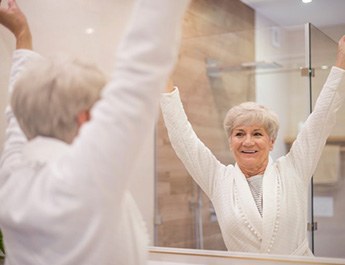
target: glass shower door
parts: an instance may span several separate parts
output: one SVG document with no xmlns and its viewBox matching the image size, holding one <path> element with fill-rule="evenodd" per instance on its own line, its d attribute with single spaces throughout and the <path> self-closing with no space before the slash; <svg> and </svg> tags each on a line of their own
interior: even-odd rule
<svg viewBox="0 0 345 265">
<path fill-rule="evenodd" d="M 345 108 L 342 107 L 337 116 L 337 121 L 336 125 L 327 141 L 326 145 L 312 180 L 312 186 L 311 193 L 313 199 L 311 205 L 311 211 L 312 217 L 309 227 L 312 232 L 312 244 L 315 256 L 345 258 L 344 248 L 345 234 L 345 183 L 344 179 L 345 169 Z M 309 67 L 309 82 L 311 102 L 311 109 L 313 109 L 315 102 L 335 60 L 337 51 L 337 43 L 311 24 L 306 24 L 307 42 L 307 63 Z"/>
</svg>

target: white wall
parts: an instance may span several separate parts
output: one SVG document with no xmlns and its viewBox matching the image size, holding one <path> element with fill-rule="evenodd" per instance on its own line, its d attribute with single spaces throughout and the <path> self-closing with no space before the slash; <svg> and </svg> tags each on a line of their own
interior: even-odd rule
<svg viewBox="0 0 345 265">
<path fill-rule="evenodd" d="M 105 0 L 99 1 L 77 0 L 62 1 L 48 0 L 37 0 L 33 1 L 23 0 L 16 0 L 26 14 L 32 30 L 34 49 L 38 52 L 45 56 L 51 56 L 57 53 L 64 53 L 73 56 L 81 57 L 96 63 L 100 67 L 107 73 L 111 73 L 114 62 L 115 49 L 126 26 L 133 4 L 134 0 Z M 153 237 L 154 163 L 153 154 L 154 138 L 152 125 L 152 138 L 145 143 L 145 147 L 139 160 L 133 165 L 135 177 L 131 189 L 148 225 L 148 229 L 152 239 Z M 7 101 L 7 95 L 6 90 L 8 83 L 8 78 L 11 61 L 12 52 L 14 48 L 14 40 L 8 31 L 0 27 L 0 111 L 2 114 Z M 2 149 L 5 122 L 4 115 L 0 115 L 0 151 Z M 92 27 L 94 30 L 93 34 L 86 34 L 85 30 Z M 140 131 L 137 136 L 140 137 Z"/>
<path fill-rule="evenodd" d="M 340 24 L 338 25 L 328 26 L 320 28 L 321 30 L 335 41 L 337 42 L 344 34 L 345 36 L 345 24 Z"/>
<path fill-rule="evenodd" d="M 7 33 L 4 29 L 0 27 L 0 114 L 4 113 L 5 106 L 7 101 L 7 88 L 9 73 L 9 63 L 11 59 L 11 48 L 14 45 L 13 40 L 8 38 Z M 4 139 L 4 130 L 5 120 L 4 115 L 0 115 L 0 149 L 1 151 L 3 141 Z"/>
</svg>

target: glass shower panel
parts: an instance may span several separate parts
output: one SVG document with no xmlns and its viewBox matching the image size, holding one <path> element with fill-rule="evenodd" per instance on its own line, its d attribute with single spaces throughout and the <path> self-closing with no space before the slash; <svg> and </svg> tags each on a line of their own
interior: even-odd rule
<svg viewBox="0 0 345 265">
<path fill-rule="evenodd" d="M 313 212 L 314 218 L 317 228 L 314 232 L 314 255 L 319 256 L 345 258 L 344 248 L 345 236 L 345 180 L 344 182 L 345 169 L 345 107 L 342 107 L 337 116 L 337 123 L 328 140 L 313 178 Z M 337 51 L 337 43 L 314 26 L 309 25 L 310 47 L 310 65 L 314 72 L 314 77 L 311 78 L 312 107 L 315 102 L 326 79 L 332 65 L 334 65 Z"/>
</svg>

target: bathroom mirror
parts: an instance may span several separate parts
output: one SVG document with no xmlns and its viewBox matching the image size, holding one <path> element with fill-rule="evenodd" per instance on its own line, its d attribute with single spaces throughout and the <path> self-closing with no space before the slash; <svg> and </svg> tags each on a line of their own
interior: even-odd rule
<svg viewBox="0 0 345 265">
<path fill-rule="evenodd" d="M 286 154 L 308 115 L 313 108 L 316 99 L 335 60 L 337 49 L 337 43 L 317 28 L 310 24 L 291 27 L 279 27 L 266 17 L 254 14 L 253 10 L 238 2 L 230 4 L 224 3 L 220 12 L 220 7 L 204 1 L 200 3 L 194 2 L 188 15 L 180 58 L 173 78 L 180 91 L 182 101 L 189 120 L 198 136 L 223 164 L 234 163 L 222 125 L 226 112 L 230 107 L 245 101 L 256 101 L 273 109 L 279 116 L 281 127 L 273 150 L 271 154 L 274 159 Z M 210 201 L 193 180 L 172 149 L 162 118 L 157 125 L 156 144 L 156 173 L 155 186 L 156 190 L 155 227 L 155 245 L 183 248 L 226 250 L 219 228 L 215 211 Z M 344 258 L 342 243 L 345 239 L 344 211 L 345 189 L 344 183 L 345 107 L 339 112 L 337 125 L 329 138 L 311 185 L 309 211 L 309 244 L 316 256 L 322 256 Z"/>
<path fill-rule="evenodd" d="M 239 0 L 230 1 L 194 0 L 186 15 L 180 56 L 174 75 L 175 82 L 180 87 L 182 99 L 187 113 L 198 135 L 210 148 L 221 162 L 226 164 L 234 162 L 230 154 L 222 123 L 225 113 L 231 106 L 247 100 L 255 100 L 272 108 L 279 114 L 282 124 L 272 155 L 275 159 L 285 153 L 308 114 L 335 58 L 336 43 L 316 28 L 302 24 L 289 28 L 280 27 L 266 17 L 262 16 Z M 156 128 L 152 128 L 152 138 L 147 143 L 141 159 L 134 165 L 136 178 L 131 188 L 145 219 L 154 246 L 168 248 L 200 249 L 222 251 L 226 250 L 221 236 L 214 209 L 203 193 L 193 181 L 171 147 L 161 118 L 159 118 Z M 61 52 L 90 59 L 95 62 L 106 72 L 110 74 L 114 63 L 112 55 L 125 28 L 134 0 L 76 0 L 64 1 L 42 0 L 17 0 L 27 15 L 32 28 L 35 50 L 46 56 Z M 340 161 L 333 169 L 334 173 L 331 180 L 324 179 L 313 185 L 313 209 L 310 213 L 310 224 L 317 223 L 319 228 L 310 235 L 316 256 L 345 258 L 342 247 L 345 239 L 345 220 L 344 161 L 345 130 L 342 126 L 345 117 L 343 109 L 337 126 L 332 134 L 329 144 L 338 148 L 327 150 Z M 0 110 L 3 114 L 8 99 L 6 90 L 14 41 L 7 31 L 0 27 L 0 87 Z M 0 150 L 4 139 L 5 119 L 0 117 Z M 300 68 L 315 68 L 315 77 L 304 76 Z M 311 55 L 312 63 L 307 60 Z"/>
</svg>

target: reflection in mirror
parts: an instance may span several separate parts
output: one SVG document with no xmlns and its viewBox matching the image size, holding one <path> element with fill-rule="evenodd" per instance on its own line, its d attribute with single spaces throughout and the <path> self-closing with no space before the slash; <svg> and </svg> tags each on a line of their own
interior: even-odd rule
<svg viewBox="0 0 345 265">
<path fill-rule="evenodd" d="M 305 67 L 305 35 L 303 26 L 296 30 L 289 30 L 271 26 L 269 21 L 262 17 L 258 24 L 262 27 L 254 29 L 239 23 L 237 30 L 225 28 L 223 34 L 213 32 L 209 27 L 199 35 L 186 26 L 188 35 L 184 39 L 179 62 L 173 78 L 180 91 L 182 101 L 189 120 L 198 136 L 223 165 L 234 164 L 235 160 L 229 151 L 227 139 L 222 127 L 223 120 L 228 109 L 233 106 L 245 101 L 257 101 L 272 109 L 278 114 L 280 121 L 280 130 L 271 155 L 274 160 L 286 154 L 290 148 L 291 141 L 303 127 L 304 122 L 310 110 L 310 101 L 309 78 L 301 75 L 300 68 Z M 277 247 L 273 253 L 303 255 L 306 251 L 294 252 L 307 236 L 307 211 L 303 209 L 299 220 L 295 217 L 291 223 L 299 221 L 302 228 L 294 234 L 291 228 L 283 228 L 290 214 L 297 211 L 295 207 L 287 213 L 278 213 L 281 219 L 267 224 L 273 230 L 270 239 L 262 239 L 261 222 L 254 215 L 253 219 L 243 220 L 243 227 L 236 224 L 229 228 L 229 220 L 224 221 L 227 227 L 222 236 L 218 224 L 225 214 L 249 217 L 251 213 L 238 207 L 235 212 L 230 211 L 232 200 L 238 199 L 230 187 L 224 207 L 216 206 L 221 213 L 217 212 L 208 197 L 199 187 L 206 184 L 199 180 L 199 185 L 195 183 L 182 163 L 174 153 L 162 119 L 159 120 L 157 140 L 156 218 L 155 245 L 162 246 L 227 250 L 224 241 L 236 241 L 230 234 L 245 229 L 261 243 L 267 240 L 265 252 L 271 251 L 271 239 L 276 245 L 275 229 L 286 232 L 286 241 L 296 239 L 295 248 L 284 246 L 282 251 Z M 329 68 L 318 66 L 322 75 L 320 88 L 330 72 Z M 248 188 L 246 192 L 247 201 L 242 202 L 253 209 L 254 202 Z M 231 249 L 232 243 L 226 243 L 229 250 L 261 252 L 240 247 Z M 192 22 L 196 23 L 201 9 L 195 4 L 195 11 Z M 325 255 L 335 257 L 343 257 L 343 252 L 339 249 L 336 253 Z M 329 60 L 328 66 L 332 65 L 335 59 L 335 53 Z M 308 192 L 305 187 L 303 197 L 307 200 Z M 293 198 L 286 196 L 286 204 L 290 203 Z M 332 46 L 328 48 L 336 52 L 336 47 Z M 196 154 L 189 159 L 198 159 Z M 201 165 L 210 161 L 199 161 Z M 313 247 L 312 239 L 308 246 Z M 213 200 L 220 195 L 214 194 Z"/>
</svg>

